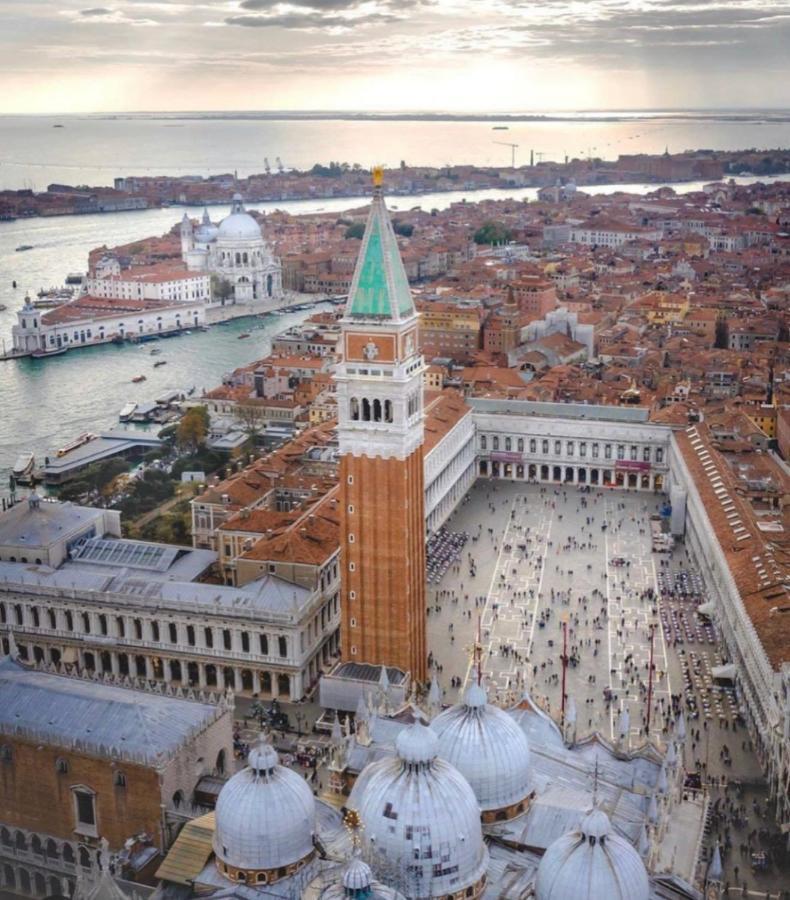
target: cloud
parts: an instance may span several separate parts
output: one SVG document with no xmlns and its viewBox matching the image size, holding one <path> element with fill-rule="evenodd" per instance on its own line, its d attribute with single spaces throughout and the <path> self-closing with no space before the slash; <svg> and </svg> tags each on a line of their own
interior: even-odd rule
<svg viewBox="0 0 790 900">
<path fill-rule="evenodd" d="M 307 8 L 317 11 L 333 11 L 355 9 L 361 5 L 361 0 L 289 0 L 285 5 L 282 0 L 242 0 L 240 8 L 251 11 L 268 11 L 284 5 L 291 7 Z"/>
<path fill-rule="evenodd" d="M 350 17 L 309 13 L 301 14 L 297 13 L 267 16 L 253 15 L 232 16 L 225 19 L 225 24 L 253 28 L 268 28 L 277 27 L 289 29 L 302 29 L 306 30 L 327 29 L 350 29 L 358 26 L 391 21 L 397 17 L 391 14 L 383 13 L 373 13 L 365 15 Z"/>
</svg>

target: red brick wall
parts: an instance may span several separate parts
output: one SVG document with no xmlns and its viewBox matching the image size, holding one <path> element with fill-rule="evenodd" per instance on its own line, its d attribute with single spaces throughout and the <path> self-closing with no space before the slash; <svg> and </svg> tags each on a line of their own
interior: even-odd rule
<svg viewBox="0 0 790 900">
<path fill-rule="evenodd" d="M 106 838 L 113 850 L 120 848 L 128 837 L 142 831 L 148 832 L 160 844 L 160 794 L 158 773 L 154 770 L 122 762 L 113 767 L 109 760 L 96 758 L 44 745 L 31 744 L 18 739 L 1 736 L 0 742 L 12 745 L 13 758 L 10 763 L 0 762 L 0 818 L 6 825 L 50 834 L 61 839 L 77 839 L 75 811 L 72 787 L 78 785 L 89 787 L 95 792 L 96 825 L 99 836 Z M 126 788 L 114 786 L 114 774 L 118 770 L 126 775 Z M 69 771 L 62 775 L 55 770 L 57 758 L 66 759 Z"/>
<path fill-rule="evenodd" d="M 341 535 L 342 590 L 341 595 L 341 636 L 342 656 L 345 661 L 396 666 L 423 682 L 426 678 L 426 632 L 424 486 L 423 455 L 421 447 L 405 460 L 344 456 L 341 461 L 342 524 Z M 353 561 L 355 570 L 348 569 Z"/>
</svg>

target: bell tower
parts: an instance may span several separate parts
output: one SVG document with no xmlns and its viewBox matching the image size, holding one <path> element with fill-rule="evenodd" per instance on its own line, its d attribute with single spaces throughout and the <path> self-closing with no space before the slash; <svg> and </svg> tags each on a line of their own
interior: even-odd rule
<svg viewBox="0 0 790 900">
<path fill-rule="evenodd" d="M 344 357 L 336 368 L 342 509 L 341 646 L 344 661 L 396 666 L 420 681 L 426 680 L 425 534 L 423 452 L 423 360 L 418 348 L 418 316 L 382 193 L 382 171 L 375 168 L 373 199 L 341 327 Z"/>
</svg>

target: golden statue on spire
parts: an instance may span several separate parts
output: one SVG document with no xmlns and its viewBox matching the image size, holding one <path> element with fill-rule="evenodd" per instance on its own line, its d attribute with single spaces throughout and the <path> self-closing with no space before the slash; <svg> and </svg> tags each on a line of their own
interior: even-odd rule
<svg viewBox="0 0 790 900">
<path fill-rule="evenodd" d="M 384 170 L 383 166 L 377 165 L 372 168 L 372 180 L 374 188 L 379 188 L 383 185 Z"/>
</svg>

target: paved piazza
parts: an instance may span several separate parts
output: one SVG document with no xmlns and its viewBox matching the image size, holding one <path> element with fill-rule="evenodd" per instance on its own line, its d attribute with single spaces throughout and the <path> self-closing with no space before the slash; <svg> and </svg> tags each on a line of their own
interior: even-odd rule
<svg viewBox="0 0 790 900">
<path fill-rule="evenodd" d="M 668 708 L 672 680 L 656 605 L 657 571 L 651 547 L 649 515 L 659 512 L 660 498 L 650 494 L 603 491 L 582 492 L 575 487 L 479 482 L 446 527 L 469 534 L 460 559 L 429 592 L 432 601 L 429 638 L 449 702 L 457 695 L 448 683 L 454 677 L 466 680 L 479 616 L 484 669 L 492 696 L 503 703 L 517 698 L 525 679 L 534 697 L 553 713 L 558 711 L 561 696 L 563 620 L 567 620 L 568 648 L 567 693 L 576 705 L 578 734 L 598 729 L 608 737 L 618 738 L 623 708 L 628 710 L 630 742 L 637 743 L 644 732 L 651 620 L 655 624 L 652 734 L 657 737 L 664 725 L 662 710 Z M 606 703 L 604 691 L 611 691 L 612 703 Z"/>
<path fill-rule="evenodd" d="M 665 498 L 646 492 L 597 489 L 584 494 L 578 487 L 479 480 L 445 526 L 450 533 L 468 535 L 457 562 L 429 579 L 428 643 L 447 704 L 457 701 L 469 676 L 479 617 L 484 671 L 491 699 L 504 705 L 517 699 L 525 680 L 534 698 L 556 716 L 561 702 L 563 618 L 568 622 L 567 694 L 576 706 L 578 737 L 596 730 L 616 742 L 628 723 L 627 745 L 636 746 L 645 738 L 651 622 L 655 665 L 650 733 L 654 739 L 665 740 L 664 727 L 672 727 L 671 694 L 679 698 L 688 715 L 684 759 L 688 771 L 698 770 L 710 793 L 709 846 L 717 838 L 725 847 L 725 871 L 732 889 L 738 886 L 738 895 L 766 897 L 784 886 L 786 873 L 751 871 L 750 854 L 778 840 L 773 817 L 767 810 L 764 781 L 746 729 L 736 723 L 737 701 L 730 690 L 714 685 L 710 668 L 722 662 L 713 626 L 703 625 L 691 600 L 659 594 L 659 578 L 665 584 L 678 575 L 697 578 L 682 541 L 672 553 L 653 553 L 649 516 L 657 514 Z"/>
</svg>

